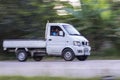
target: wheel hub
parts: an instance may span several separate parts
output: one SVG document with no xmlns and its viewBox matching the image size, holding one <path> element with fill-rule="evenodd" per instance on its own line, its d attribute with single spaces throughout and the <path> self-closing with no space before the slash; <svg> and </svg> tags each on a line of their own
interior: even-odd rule
<svg viewBox="0 0 120 80">
<path fill-rule="evenodd" d="M 21 60 L 25 59 L 25 57 L 24 53 L 21 52 L 18 56 L 19 59 Z"/>
<path fill-rule="evenodd" d="M 66 57 L 68 59 L 72 58 L 71 57 L 71 53 L 70 52 L 66 52 L 65 58 Z"/>
</svg>

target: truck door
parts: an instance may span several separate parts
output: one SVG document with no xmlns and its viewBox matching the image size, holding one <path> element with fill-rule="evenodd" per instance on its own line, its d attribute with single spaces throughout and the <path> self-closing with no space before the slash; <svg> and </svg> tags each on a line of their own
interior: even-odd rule
<svg viewBox="0 0 120 80">
<path fill-rule="evenodd" d="M 64 32 L 60 26 L 51 25 L 50 27 L 50 31 L 49 36 L 47 40 L 47 53 L 50 55 L 61 55 L 61 53 L 65 46 L 65 33 Z M 60 32 L 63 32 L 63 35 L 60 35 Z"/>
</svg>

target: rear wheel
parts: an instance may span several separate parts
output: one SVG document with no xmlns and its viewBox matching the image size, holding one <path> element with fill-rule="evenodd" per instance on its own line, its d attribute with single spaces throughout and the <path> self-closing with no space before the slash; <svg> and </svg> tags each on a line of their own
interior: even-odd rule
<svg viewBox="0 0 120 80">
<path fill-rule="evenodd" d="M 18 61 L 23 62 L 27 60 L 28 56 L 27 52 L 24 50 L 19 50 L 17 51 L 16 52 L 16 57 Z"/>
<path fill-rule="evenodd" d="M 65 49 L 62 54 L 62 57 L 65 59 L 63 60 L 70 61 L 74 60 L 75 56 L 73 51 L 70 49 Z"/>
<path fill-rule="evenodd" d="M 43 56 L 33 56 L 33 59 L 36 61 L 41 61 L 43 58 Z"/>
<path fill-rule="evenodd" d="M 82 55 L 84 56 L 76 56 L 78 60 L 83 61 L 85 61 L 86 60 L 88 56 L 86 55 Z"/>
</svg>

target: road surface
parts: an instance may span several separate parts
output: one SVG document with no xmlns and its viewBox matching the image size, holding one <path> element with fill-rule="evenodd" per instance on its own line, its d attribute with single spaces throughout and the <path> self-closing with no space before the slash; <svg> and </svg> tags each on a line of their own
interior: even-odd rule
<svg viewBox="0 0 120 80">
<path fill-rule="evenodd" d="M 60 76 L 65 77 L 80 77 L 84 78 L 88 77 L 105 76 L 115 76 L 119 77 L 120 73 L 120 60 L 88 60 L 84 61 L 73 61 L 69 62 L 65 61 L 44 61 L 38 62 L 30 61 L 26 62 L 10 61 L 0 61 L 0 76 L 4 75 L 8 75 L 10 76 L 14 75 L 27 76 L 57 76 L 62 77 Z"/>
</svg>

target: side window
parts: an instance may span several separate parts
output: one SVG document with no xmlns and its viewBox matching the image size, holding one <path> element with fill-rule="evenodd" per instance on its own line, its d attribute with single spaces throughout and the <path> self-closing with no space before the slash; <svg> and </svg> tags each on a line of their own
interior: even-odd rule
<svg viewBox="0 0 120 80">
<path fill-rule="evenodd" d="M 58 26 L 51 26 L 50 32 L 50 36 L 60 36 L 59 33 L 59 32 L 63 30 Z"/>
</svg>

